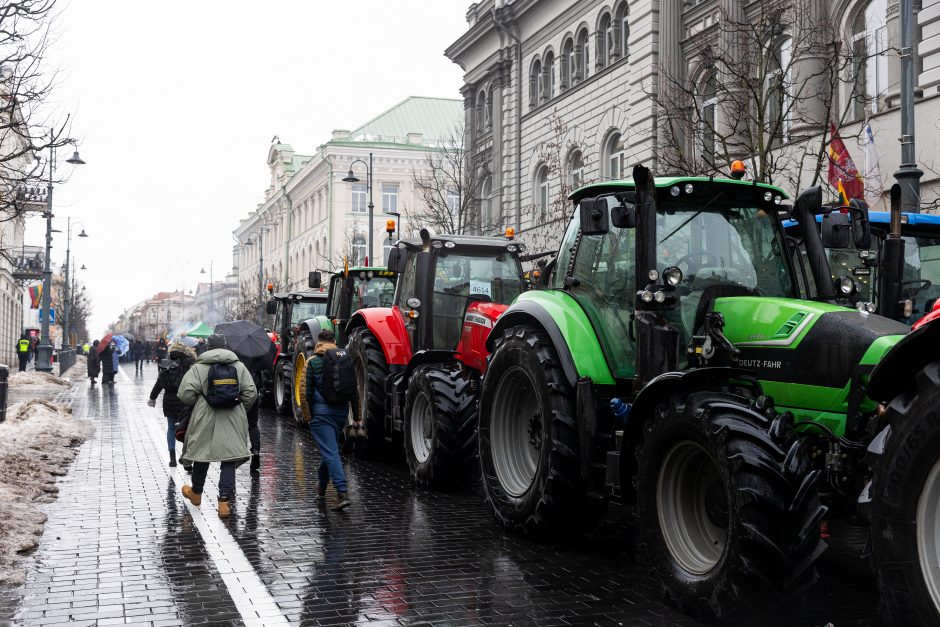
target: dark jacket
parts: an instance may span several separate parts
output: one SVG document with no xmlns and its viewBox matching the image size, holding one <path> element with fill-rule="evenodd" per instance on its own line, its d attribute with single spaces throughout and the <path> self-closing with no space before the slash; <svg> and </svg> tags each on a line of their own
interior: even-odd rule
<svg viewBox="0 0 940 627">
<path fill-rule="evenodd" d="M 106 374 L 113 374 L 117 371 L 114 367 L 112 356 L 112 350 L 109 344 L 100 354 L 100 359 L 101 367 L 105 375 Z"/>
<path fill-rule="evenodd" d="M 319 341 L 314 350 L 314 356 L 307 362 L 305 370 L 306 400 L 308 407 L 304 413 L 309 413 L 309 419 L 314 420 L 316 416 L 347 416 L 350 410 L 350 404 L 354 409 L 358 407 L 358 395 L 350 401 L 343 402 L 336 404 L 330 404 L 324 399 L 319 390 L 323 369 L 323 357 L 327 350 L 336 348 L 336 344 Z"/>
<path fill-rule="evenodd" d="M 100 375 L 101 367 L 101 361 L 96 347 L 92 347 L 87 354 L 87 373 L 89 378 L 95 378 Z"/>
<path fill-rule="evenodd" d="M 197 356 L 201 355 L 208 350 L 208 346 L 206 342 L 200 342 L 196 344 L 195 349 Z"/>
<path fill-rule="evenodd" d="M 178 387 L 170 384 L 171 373 L 169 368 L 161 368 L 156 381 L 150 393 L 150 398 L 155 400 L 163 390 L 163 412 L 166 417 L 180 418 L 187 406 L 180 401 L 177 395 Z M 180 381 L 197 359 L 190 348 L 187 353 L 175 347 L 169 354 L 171 363 L 177 363 L 181 371 Z"/>
</svg>

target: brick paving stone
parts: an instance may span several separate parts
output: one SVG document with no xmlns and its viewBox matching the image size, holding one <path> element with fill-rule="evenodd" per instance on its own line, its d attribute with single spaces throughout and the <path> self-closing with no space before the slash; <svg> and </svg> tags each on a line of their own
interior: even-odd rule
<svg viewBox="0 0 940 627">
<path fill-rule="evenodd" d="M 60 487 L 59 499 L 44 509 L 50 515 L 40 547 L 27 562 L 29 575 L 25 588 L 0 589 L 0 623 L 37 624 L 47 620 L 166 625 L 265 625 L 277 618 L 304 625 L 342 625 L 356 622 L 383 625 L 698 625 L 696 621 L 664 605 L 646 567 L 634 560 L 632 519 L 627 510 L 614 504 L 605 520 L 592 532 L 559 544 L 538 544 L 505 533 L 494 524 L 478 487 L 462 492 L 439 493 L 414 489 L 402 463 L 346 460 L 353 506 L 342 513 L 332 512 L 314 497 L 318 456 L 309 433 L 266 409 L 262 410 L 262 472 L 253 478 L 246 466 L 239 468 L 233 517 L 223 522 L 211 517 L 218 467 L 211 469 L 202 527 L 191 515 L 165 462 L 162 415 L 144 405 L 157 370 L 149 364 L 143 376 L 119 381 L 113 389 L 78 387 L 72 391 L 74 413 L 93 421 L 98 432 L 84 445 Z M 833 526 L 833 547 L 821 563 L 822 582 L 802 601 L 747 624 L 776 625 L 869 625 L 874 618 L 874 587 L 858 556 L 865 530 Z M 255 577 L 263 583 L 264 595 L 252 594 Z"/>
</svg>

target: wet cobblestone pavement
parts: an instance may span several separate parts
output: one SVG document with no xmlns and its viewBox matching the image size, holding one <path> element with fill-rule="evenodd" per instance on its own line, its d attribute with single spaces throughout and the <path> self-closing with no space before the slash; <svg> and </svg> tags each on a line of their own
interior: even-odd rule
<svg viewBox="0 0 940 627">
<path fill-rule="evenodd" d="M 84 444 L 68 475 L 61 480 L 59 500 L 43 508 L 50 515 L 40 547 L 27 561 L 28 579 L 25 587 L 0 589 L 0 623 L 99 625 L 122 624 L 303 625 L 373 624 L 498 625 L 698 625 L 694 620 L 664 605 L 645 568 L 634 560 L 627 511 L 615 507 L 597 531 L 563 545 L 541 545 L 506 534 L 496 527 L 478 492 L 438 493 L 414 490 L 403 465 L 347 461 L 353 507 L 336 513 L 316 502 L 314 489 L 318 456 L 309 434 L 267 410 L 262 415 L 263 461 L 260 477 L 252 479 L 246 464 L 238 470 L 234 515 L 224 522 L 215 515 L 217 466 L 212 469 L 201 509 L 191 507 L 178 492 L 187 478 L 182 468 L 168 469 L 163 415 L 144 404 L 157 371 L 151 364 L 143 376 L 120 376 L 114 389 L 76 387 L 72 393 L 75 416 L 93 421 L 97 432 Z M 822 581 L 804 602 L 747 622 L 764 625 L 871 625 L 875 609 L 874 585 L 858 555 L 863 532 L 854 529 L 840 532 L 821 565 Z"/>
</svg>

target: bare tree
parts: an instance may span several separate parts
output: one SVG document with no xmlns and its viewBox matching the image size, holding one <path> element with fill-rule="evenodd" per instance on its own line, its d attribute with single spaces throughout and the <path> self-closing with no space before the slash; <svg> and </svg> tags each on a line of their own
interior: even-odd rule
<svg viewBox="0 0 940 627">
<path fill-rule="evenodd" d="M 223 321 L 247 320 L 257 322 L 259 311 L 264 311 L 265 304 L 269 297 L 268 293 L 261 294 L 253 285 L 249 287 L 242 284 L 237 295 L 222 295 L 216 302 L 215 307 Z M 279 293 L 285 288 L 278 280 L 271 280 L 273 293 Z M 270 323 L 269 316 L 264 314 L 265 323 Z"/>
<path fill-rule="evenodd" d="M 658 107 L 658 168 L 661 174 L 689 174 L 712 175 L 724 172 L 733 160 L 744 160 L 753 180 L 797 187 L 803 172 L 812 172 L 815 185 L 826 168 L 830 121 L 840 127 L 866 107 L 865 96 L 857 87 L 841 104 L 838 95 L 846 82 L 856 86 L 863 77 L 867 51 L 844 42 L 839 25 L 832 20 L 828 10 L 817 12 L 807 9 L 807 3 L 790 0 L 773 0 L 759 3 L 755 13 L 739 19 L 722 11 L 716 31 L 699 33 L 693 41 L 692 64 L 694 82 L 686 79 L 685 68 L 676 74 L 660 66 L 658 87 L 648 93 Z"/>
<path fill-rule="evenodd" d="M 464 150 L 465 127 L 462 122 L 456 125 L 448 138 L 426 151 L 424 161 L 420 168 L 413 168 L 412 178 L 419 204 L 415 209 L 405 208 L 405 214 L 411 224 L 418 228 L 426 228 L 437 234 L 490 233 L 499 226 L 499 218 L 484 210 L 481 195 L 481 185 L 485 172 L 471 166 L 469 156 Z"/>
</svg>

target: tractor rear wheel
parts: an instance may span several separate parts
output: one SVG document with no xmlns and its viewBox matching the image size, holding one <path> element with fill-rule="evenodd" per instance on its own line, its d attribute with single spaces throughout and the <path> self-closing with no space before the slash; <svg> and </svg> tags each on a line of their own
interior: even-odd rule
<svg viewBox="0 0 940 627">
<path fill-rule="evenodd" d="M 470 378 L 455 365 L 429 364 L 416 368 L 409 381 L 405 408 L 404 429 L 404 442 L 407 461 L 415 483 L 421 487 L 440 488 L 463 485 L 471 478 L 473 462 L 476 451 L 476 415 L 477 401 Z"/>
<path fill-rule="evenodd" d="M 794 434 L 791 415 L 754 408 L 749 398 L 712 390 L 678 394 L 660 404 L 644 426 L 642 440 L 637 449 L 637 511 L 641 542 L 667 597 L 684 612 L 708 618 L 786 602 L 816 582 L 815 561 L 825 549 L 818 528 L 827 508 L 820 505 L 815 487 L 819 473 L 811 469 L 808 448 Z"/>
<path fill-rule="evenodd" d="M 304 427 L 310 422 L 309 409 L 306 400 L 306 363 L 314 355 L 315 341 L 309 333 L 300 333 L 297 338 L 295 344 L 295 353 L 293 362 L 291 384 L 291 403 L 294 420 L 298 426 Z"/>
<path fill-rule="evenodd" d="M 388 368 L 382 348 L 375 336 L 365 327 L 358 327 L 350 334 L 347 346 L 348 353 L 352 357 L 357 379 L 357 389 L 359 405 L 356 412 L 365 427 L 367 436 L 362 451 L 368 457 L 378 457 L 384 449 L 385 435 L 385 384 Z"/>
<path fill-rule="evenodd" d="M 916 389 L 895 398 L 888 406 L 887 416 L 891 429 L 882 454 L 873 459 L 871 526 L 873 555 L 881 594 L 883 621 L 892 625 L 940 625 L 940 361 L 935 361 L 922 369 L 915 378 Z"/>
<path fill-rule="evenodd" d="M 278 414 L 283 415 L 287 415 L 291 413 L 292 409 L 290 398 L 290 383 L 285 370 L 285 363 L 282 359 L 275 366 L 273 377 L 273 387 L 275 408 Z"/>
<path fill-rule="evenodd" d="M 548 535 L 577 533 L 589 529 L 604 512 L 603 501 L 588 498 L 586 486 L 581 478 L 578 429 L 573 390 L 564 376 L 556 350 L 547 334 L 540 328 L 527 324 L 506 329 L 494 343 L 494 350 L 481 393 L 478 439 L 484 494 L 500 524 L 511 530 L 525 534 Z"/>
</svg>

